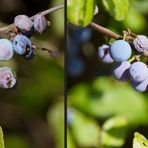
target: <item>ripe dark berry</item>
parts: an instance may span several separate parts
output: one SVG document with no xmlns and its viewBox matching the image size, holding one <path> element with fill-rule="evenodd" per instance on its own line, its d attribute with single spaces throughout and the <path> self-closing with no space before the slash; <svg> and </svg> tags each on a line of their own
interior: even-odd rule
<svg viewBox="0 0 148 148">
<path fill-rule="evenodd" d="M 14 51 L 18 54 L 25 57 L 29 57 L 32 53 L 33 52 L 32 49 L 32 44 L 30 40 L 30 39 L 23 35 L 16 35 L 16 36 L 13 41 L 13 43 Z"/>
<path fill-rule="evenodd" d="M 34 25 L 35 31 L 36 31 L 41 34 L 44 32 L 47 26 L 47 21 L 44 15 L 40 14 L 38 14 L 37 16 L 36 14 L 34 21 Z"/>
<path fill-rule="evenodd" d="M 12 42 L 7 39 L 0 39 L 0 60 L 10 60 L 13 56 L 14 52 L 13 49 Z"/>
</svg>

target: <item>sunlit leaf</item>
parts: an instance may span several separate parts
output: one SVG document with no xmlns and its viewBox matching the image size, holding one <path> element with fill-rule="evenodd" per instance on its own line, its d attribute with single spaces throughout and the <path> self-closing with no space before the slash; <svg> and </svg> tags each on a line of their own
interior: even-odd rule
<svg viewBox="0 0 148 148">
<path fill-rule="evenodd" d="M 133 148 L 148 148 L 148 141 L 144 136 L 139 133 L 136 132 L 134 135 L 133 146 Z"/>
<path fill-rule="evenodd" d="M 82 27 L 85 26 L 87 26 L 93 18 L 94 14 L 94 9 L 95 3 L 94 5 L 94 0 L 68 0 L 67 3 L 67 17 L 69 22 Z"/>
</svg>

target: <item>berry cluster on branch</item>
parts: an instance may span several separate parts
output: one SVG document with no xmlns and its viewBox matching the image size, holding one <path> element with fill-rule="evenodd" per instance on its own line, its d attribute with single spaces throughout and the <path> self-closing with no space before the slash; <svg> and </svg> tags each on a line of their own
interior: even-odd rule
<svg viewBox="0 0 148 148">
<path fill-rule="evenodd" d="M 34 32 L 39 32 L 37 33 L 42 34 L 45 32 L 47 25 L 48 27 L 48 22 L 45 16 L 48 14 L 60 9 L 64 8 L 64 5 L 59 5 L 39 13 L 35 15 L 30 18 L 28 16 L 24 15 L 19 15 L 14 18 L 14 23 L 4 27 L 0 28 L 0 32 L 1 34 L 8 35 L 8 38 L 1 38 L 0 41 L 0 60 L 2 61 L 6 61 L 12 59 L 14 54 L 15 53 L 19 55 L 28 60 L 32 59 L 34 55 L 36 47 L 36 46 L 32 44 L 31 40 L 31 36 L 32 38 Z M 17 79 L 15 71 L 11 68 L 6 66 L 7 67 L 0 67 L 0 87 L 5 89 L 9 89 L 14 87 L 16 85 L 17 81 Z M 44 48 L 41 49 L 44 51 L 48 51 L 51 56 L 53 57 L 57 56 L 56 55 L 55 51 L 52 51 L 48 49 Z"/>
<path fill-rule="evenodd" d="M 111 38 L 113 38 L 116 40 L 111 44 L 105 44 L 99 47 L 98 50 L 98 55 L 101 61 L 105 63 L 111 63 L 115 62 L 115 66 L 113 69 L 113 74 L 115 78 L 116 79 L 120 81 L 130 81 L 131 84 L 134 89 L 139 92 L 143 92 L 147 90 L 148 90 L 148 68 L 147 64 L 148 50 L 148 39 L 146 36 L 142 35 L 137 35 L 133 33 L 128 29 L 127 31 L 123 31 L 123 36 L 121 36 L 115 33 L 110 30 L 92 22 L 91 21 L 90 26 L 90 27 L 103 34 Z"/>
</svg>

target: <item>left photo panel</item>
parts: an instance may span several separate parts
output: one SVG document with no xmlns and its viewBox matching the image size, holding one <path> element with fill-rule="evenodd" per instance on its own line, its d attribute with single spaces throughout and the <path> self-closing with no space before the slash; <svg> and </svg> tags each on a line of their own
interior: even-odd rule
<svg viewBox="0 0 148 148">
<path fill-rule="evenodd" d="M 38 0 L 2 0 L 0 6 L 0 148 L 64 148 L 64 68 L 65 47 L 64 23 L 64 0 L 44 0 L 46 1 Z"/>
</svg>

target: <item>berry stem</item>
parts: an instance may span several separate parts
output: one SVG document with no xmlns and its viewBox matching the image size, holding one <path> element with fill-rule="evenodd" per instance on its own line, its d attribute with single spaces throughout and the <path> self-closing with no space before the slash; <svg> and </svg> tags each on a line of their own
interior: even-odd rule
<svg viewBox="0 0 148 148">
<path fill-rule="evenodd" d="M 135 56 L 132 57 L 132 58 L 128 60 L 129 63 L 133 62 L 135 60 Z"/>
<path fill-rule="evenodd" d="M 115 39 L 122 38 L 123 38 L 123 37 L 115 33 L 108 29 L 97 24 L 93 22 L 91 22 L 89 26 L 95 30 L 107 36 Z"/>
<path fill-rule="evenodd" d="M 64 5 L 59 5 L 54 7 L 41 12 L 42 16 L 43 14 L 44 16 L 49 14 L 60 9 L 64 8 Z M 33 16 L 29 19 L 33 20 L 34 20 L 34 19 L 37 14 Z"/>
<path fill-rule="evenodd" d="M 47 51 L 52 58 L 56 59 L 57 57 L 57 52 L 55 50 L 51 50 L 46 48 L 41 48 L 42 51 Z"/>
<path fill-rule="evenodd" d="M 64 8 L 64 5 L 59 5 L 54 7 L 41 12 L 39 13 L 43 13 L 41 14 L 46 15 L 58 10 Z M 11 24 L 7 26 L 0 28 L 0 33 L 6 33 L 6 34 L 15 28 L 15 24 L 13 24 L 15 23 Z M 37 14 L 29 18 L 32 20 L 34 20 L 35 17 L 38 13 Z"/>
<path fill-rule="evenodd" d="M 135 55 L 130 59 L 127 61 L 130 63 L 136 60 L 136 61 L 140 61 L 140 59 L 141 55 Z"/>
<path fill-rule="evenodd" d="M 133 41 L 136 36 L 137 35 L 133 33 L 128 29 L 127 31 L 123 31 L 123 36 L 121 36 L 104 27 L 97 24 L 93 22 L 91 22 L 89 26 L 93 29 L 111 38 L 117 39 L 122 38 L 123 40 L 132 41 Z"/>
</svg>

